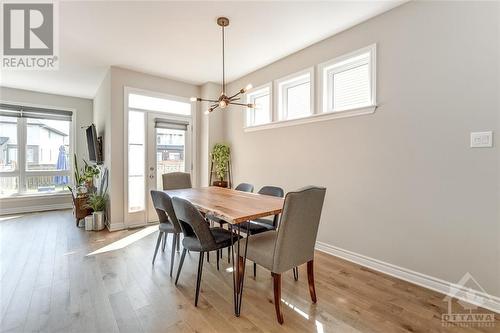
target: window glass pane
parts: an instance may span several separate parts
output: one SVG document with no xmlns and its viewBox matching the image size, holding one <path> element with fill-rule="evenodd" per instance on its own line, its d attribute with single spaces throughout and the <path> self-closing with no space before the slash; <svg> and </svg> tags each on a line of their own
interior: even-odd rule
<svg viewBox="0 0 500 333">
<path fill-rule="evenodd" d="M 369 64 L 366 63 L 344 71 L 333 74 L 333 109 L 337 111 L 370 105 L 371 101 L 370 80 Z"/>
<path fill-rule="evenodd" d="M 8 196 L 17 193 L 19 189 L 19 181 L 18 177 L 0 177 L 0 197 Z"/>
<path fill-rule="evenodd" d="M 27 135 L 26 157 L 26 169 L 30 171 L 49 170 L 70 170 L 69 152 L 70 126 L 70 121 L 35 119 L 28 119 L 26 131 Z"/>
<path fill-rule="evenodd" d="M 157 168 L 156 166 L 157 173 L 156 177 L 157 183 L 157 188 L 159 189 L 163 188 L 162 179 L 162 174 L 173 172 L 185 172 L 185 153 L 186 145 L 185 147 L 186 132 L 182 130 L 174 130 L 172 129 L 156 128 L 156 140 L 157 144 L 156 148 Z"/>
<path fill-rule="evenodd" d="M 254 121 L 253 125 L 265 124 L 270 122 L 269 98 L 270 98 L 269 94 L 265 95 L 262 95 L 257 97 L 253 99 L 253 103 L 257 106 L 254 110 Z"/>
<path fill-rule="evenodd" d="M 128 134 L 128 208 L 129 212 L 140 211 L 145 208 L 145 172 L 144 168 L 145 162 L 145 115 L 143 112 L 129 111 Z"/>
<path fill-rule="evenodd" d="M 47 193 L 66 190 L 68 185 L 70 181 L 70 176 L 62 174 L 64 175 L 48 176 L 26 176 L 26 185 L 27 193 L 31 194 L 36 193 Z"/>
<path fill-rule="evenodd" d="M 182 102 L 161 98 L 147 96 L 143 95 L 135 94 L 129 94 L 129 108 L 137 108 L 145 110 L 164 112 L 185 115 L 191 115 L 191 103 Z"/>
<path fill-rule="evenodd" d="M 286 119 L 293 119 L 302 117 L 310 115 L 310 82 L 306 82 L 301 84 L 287 88 L 287 106 Z"/>
<path fill-rule="evenodd" d="M 17 122 L 18 118 L 12 117 L 0 116 L 0 172 L 6 172 L 13 171 L 17 169 L 18 154 L 17 139 Z"/>
</svg>

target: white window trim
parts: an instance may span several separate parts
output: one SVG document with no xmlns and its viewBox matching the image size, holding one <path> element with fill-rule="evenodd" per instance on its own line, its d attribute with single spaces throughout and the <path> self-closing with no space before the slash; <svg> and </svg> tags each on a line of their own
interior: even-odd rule
<svg viewBox="0 0 500 333">
<path fill-rule="evenodd" d="M 373 108 L 373 112 L 376 107 L 376 83 L 377 79 L 376 72 L 376 43 L 370 45 L 327 61 L 318 65 L 318 69 L 320 78 L 319 82 L 320 100 L 321 105 L 319 110 L 324 113 L 330 113 L 343 112 L 360 109 L 359 108 L 349 109 L 335 110 L 330 107 L 333 96 L 330 92 L 328 81 L 329 81 L 329 77 L 328 73 L 330 68 L 339 63 L 368 52 L 370 53 L 370 59 L 369 63 L 370 69 L 370 77 L 371 99 L 370 104 L 362 108 Z M 335 69 L 336 72 L 344 70 L 348 67 L 353 66 L 353 62 L 349 64 Z"/>
<path fill-rule="evenodd" d="M 68 189 L 46 193 L 25 193 L 26 188 L 20 188 L 26 186 L 26 177 L 66 175 L 71 179 L 70 185 L 73 184 L 74 165 L 73 164 L 73 156 L 76 152 L 77 146 L 75 138 L 76 128 L 76 116 L 77 110 L 73 108 L 62 107 L 51 105 L 46 105 L 20 102 L 18 101 L 0 100 L 1 103 L 29 107 L 60 110 L 68 111 L 72 112 L 72 118 L 70 127 L 69 146 L 70 150 L 69 169 L 64 171 L 51 170 L 43 171 L 32 171 L 26 170 L 26 142 L 27 138 L 26 125 L 24 120 L 17 123 L 18 156 L 18 166 L 24 165 L 23 169 L 19 168 L 13 171 L 0 172 L 0 177 L 18 177 L 20 186 L 17 193 L 8 196 L 0 197 L 0 201 L 5 200 L 11 200 L 17 198 L 30 198 L 51 196 L 58 195 L 67 195 L 70 193 Z M 21 145 L 25 148 L 20 149 Z"/>
<path fill-rule="evenodd" d="M 273 121 L 273 95 L 272 82 L 253 88 L 245 93 L 245 97 L 244 97 L 247 103 L 253 103 L 253 100 L 257 97 L 265 96 L 267 93 L 260 92 L 267 89 L 269 96 L 269 115 L 270 123 L 274 122 Z M 255 108 L 247 108 L 246 110 L 244 122 L 244 127 L 248 127 L 264 125 L 264 124 L 257 125 L 253 125 L 255 121 Z M 250 118 L 254 121 L 249 122 Z"/>
<path fill-rule="evenodd" d="M 314 105 L 315 96 L 314 91 L 315 82 L 314 75 L 314 66 L 308 68 L 283 77 L 274 81 L 274 88 L 277 97 L 274 102 L 275 108 L 274 116 L 273 118 L 274 122 L 279 121 L 286 121 L 300 119 L 309 117 L 315 114 Z M 309 75 L 310 89 L 310 113 L 299 118 L 293 119 L 287 119 L 287 89 L 307 82 L 306 76 Z"/>
<path fill-rule="evenodd" d="M 252 126 L 244 128 L 244 132 L 253 132 L 263 130 L 285 127 L 293 126 L 317 122 L 330 120 L 357 116 L 370 114 L 374 113 L 377 107 L 373 106 L 360 108 L 343 111 L 330 112 L 322 113 L 317 113 L 306 117 L 288 120 L 277 121 L 267 124 Z"/>
</svg>

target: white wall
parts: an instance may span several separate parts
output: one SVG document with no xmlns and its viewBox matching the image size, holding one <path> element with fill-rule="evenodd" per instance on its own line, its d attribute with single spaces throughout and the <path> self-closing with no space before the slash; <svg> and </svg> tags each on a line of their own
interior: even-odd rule
<svg viewBox="0 0 500 333">
<path fill-rule="evenodd" d="M 327 193 L 318 239 L 325 243 L 448 281 L 456 282 L 469 271 L 490 294 L 500 296 L 500 253 L 499 174 L 500 142 L 499 95 L 500 59 L 499 44 L 500 4 L 496 2 L 410 2 L 287 57 L 231 83 L 227 91 L 235 91 L 250 82 L 256 86 L 377 42 L 377 98 L 379 106 L 375 114 L 247 133 L 243 131 L 243 113 L 238 111 L 224 112 L 227 138 L 232 147 L 235 182 L 248 181 L 259 187 L 266 184 L 278 185 L 290 190 L 309 184 L 326 185 Z M 470 131 L 495 130 L 494 149 L 469 149 Z"/>
<path fill-rule="evenodd" d="M 57 108 L 67 108 L 75 110 L 74 139 L 74 149 L 80 159 L 80 165 L 82 159 L 88 160 L 88 153 L 85 132 L 81 127 L 90 125 L 93 120 L 92 100 L 74 97 L 43 93 L 25 90 L 4 87 L 0 87 L 0 100 L 3 101 L 50 106 Z M 7 211 L 12 213 L 16 211 L 27 211 L 48 209 L 52 207 L 55 208 L 71 207 L 71 198 L 69 194 L 64 195 L 48 196 L 42 198 L 10 198 L 2 199 L 0 205 L 3 211 Z"/>
</svg>

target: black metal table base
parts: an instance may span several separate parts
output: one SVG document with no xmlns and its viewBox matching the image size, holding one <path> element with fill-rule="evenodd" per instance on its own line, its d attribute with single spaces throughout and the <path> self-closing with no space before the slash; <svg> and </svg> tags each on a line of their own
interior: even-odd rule
<svg viewBox="0 0 500 333">
<path fill-rule="evenodd" d="M 242 256 L 240 256 L 240 249 L 241 229 L 239 224 L 236 224 L 236 233 L 237 237 L 236 244 L 237 247 L 236 252 L 236 257 L 237 261 L 235 261 L 234 250 L 234 246 L 235 244 L 233 234 L 233 225 L 228 224 L 231 232 L 231 253 L 232 263 L 233 285 L 233 293 L 234 311 L 236 316 L 239 317 L 240 316 L 242 300 L 244 282 L 247 251 L 249 233 L 246 234 L 244 251 Z M 240 265 L 240 257 L 242 257 L 243 263 L 244 264 Z"/>
</svg>

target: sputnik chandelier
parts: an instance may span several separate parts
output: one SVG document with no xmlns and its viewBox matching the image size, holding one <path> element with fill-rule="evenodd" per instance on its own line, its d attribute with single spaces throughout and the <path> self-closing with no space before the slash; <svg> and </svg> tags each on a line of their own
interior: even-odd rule
<svg viewBox="0 0 500 333">
<path fill-rule="evenodd" d="M 217 20 L 217 24 L 221 27 L 222 31 L 222 91 L 218 99 L 205 99 L 197 97 L 191 97 L 191 101 L 196 102 L 208 102 L 212 103 L 204 114 L 208 114 L 213 111 L 219 107 L 222 109 L 226 108 L 229 105 L 236 105 L 245 107 L 250 108 L 254 108 L 256 105 L 248 103 L 240 103 L 241 96 L 240 95 L 252 88 L 251 84 L 247 85 L 246 87 L 241 89 L 236 93 L 230 96 L 226 95 L 225 68 L 225 29 L 229 24 L 229 19 L 225 17 L 219 17 Z"/>
</svg>

